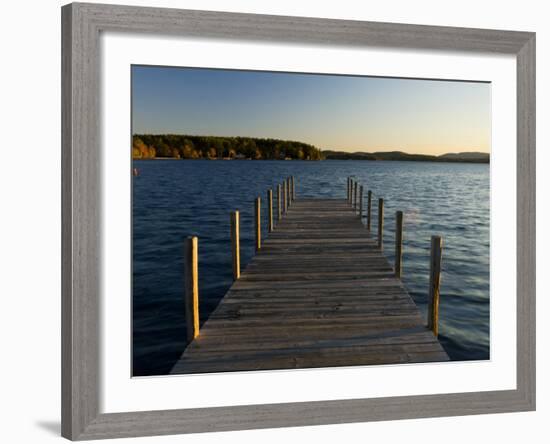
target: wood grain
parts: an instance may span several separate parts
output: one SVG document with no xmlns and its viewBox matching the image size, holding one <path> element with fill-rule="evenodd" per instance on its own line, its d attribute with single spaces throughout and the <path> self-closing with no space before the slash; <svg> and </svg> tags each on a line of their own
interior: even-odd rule
<svg viewBox="0 0 550 444">
<path fill-rule="evenodd" d="M 359 216 L 360 220 L 362 220 L 363 214 L 363 185 L 361 185 L 359 191 Z"/>
<path fill-rule="evenodd" d="M 442 240 L 440 236 L 431 236 L 430 269 L 429 291 L 428 300 L 428 328 L 433 331 L 433 333 L 437 338 L 439 329 L 439 310 L 440 288 L 441 271 L 442 249 Z"/>
<path fill-rule="evenodd" d="M 268 217 L 268 232 L 272 232 L 274 227 L 273 222 L 273 196 L 272 189 L 267 190 L 267 197 Z"/>
<path fill-rule="evenodd" d="M 282 199 L 283 207 L 283 214 L 286 214 L 288 206 L 288 196 L 287 183 L 286 178 L 284 181 L 283 179 L 282 189 L 283 201 Z"/>
<path fill-rule="evenodd" d="M 234 211 L 230 213 L 230 228 L 232 260 L 233 279 L 237 281 L 240 277 L 240 272 L 241 268 L 240 263 L 240 224 L 239 211 Z"/>
<path fill-rule="evenodd" d="M 321 19 L 97 4 L 73 3 L 62 7 L 62 303 L 62 436 L 77 440 L 308 425 L 535 410 L 535 268 L 535 113 L 536 78 L 535 61 L 535 33 L 526 32 Z M 100 246 L 103 240 L 100 227 L 102 163 L 100 159 L 100 63 L 102 52 L 99 35 L 104 32 L 143 33 L 237 40 L 310 43 L 327 47 L 374 47 L 428 49 L 511 54 L 517 59 L 517 383 L 517 389 L 461 393 L 378 398 L 115 413 L 100 412 L 99 407 Z"/>
<path fill-rule="evenodd" d="M 368 190 L 367 197 L 367 230 L 369 230 L 370 232 L 371 226 L 371 218 L 372 212 L 371 214 L 372 206 L 372 191 L 370 190 Z"/>
<path fill-rule="evenodd" d="M 383 245 L 384 223 L 384 200 L 383 198 L 379 198 L 378 203 L 378 226 L 377 245 L 381 252 L 383 249 Z"/>
<path fill-rule="evenodd" d="M 282 217 L 282 211 L 281 192 L 281 186 L 279 183 L 277 186 L 277 223 L 279 223 L 281 221 Z"/>
<path fill-rule="evenodd" d="M 395 272 L 395 276 L 400 279 L 402 274 L 403 238 L 403 211 L 397 211 L 396 214 L 395 244 L 395 264 L 394 268 Z"/>
<path fill-rule="evenodd" d="M 284 180 L 286 180 L 286 189 L 287 193 L 286 200 L 287 206 L 286 211 L 291 206 L 292 200 L 291 185 L 291 181 L 290 177 L 288 177 Z"/>
<path fill-rule="evenodd" d="M 201 329 L 201 335 L 188 346 L 172 370 L 172 374 L 301 368 L 444 361 L 449 357 L 425 325 L 417 308 L 388 262 L 345 200 L 331 199 L 300 199 L 295 201 L 277 230 L 265 240 L 261 250 L 252 260 Z"/>
<path fill-rule="evenodd" d="M 254 202 L 254 222 L 255 244 L 255 248 L 256 252 L 260 250 L 262 241 L 261 238 L 261 198 L 257 197 Z"/>
<path fill-rule="evenodd" d="M 199 299 L 198 276 L 198 239 L 195 235 L 184 240 L 184 265 L 185 271 L 184 275 L 185 289 L 185 314 L 187 333 L 187 342 L 189 343 L 195 339 L 199 334 Z"/>
</svg>

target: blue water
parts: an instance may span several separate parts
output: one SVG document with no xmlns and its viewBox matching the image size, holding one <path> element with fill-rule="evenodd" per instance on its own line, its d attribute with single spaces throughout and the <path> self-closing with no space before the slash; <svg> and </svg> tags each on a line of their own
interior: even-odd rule
<svg viewBox="0 0 550 444">
<path fill-rule="evenodd" d="M 395 211 L 402 210 L 404 215 L 403 281 L 425 317 L 427 300 L 430 238 L 434 233 L 442 235 L 444 243 L 440 308 L 440 340 L 453 361 L 489 359 L 489 165 L 474 164 L 415 162 L 327 161 L 317 162 L 275 161 L 146 160 L 133 162 L 140 172 L 133 180 L 133 371 L 134 376 L 166 374 L 184 349 L 186 334 L 183 301 L 183 239 L 191 234 L 199 237 L 199 277 L 201 322 L 207 318 L 232 283 L 229 218 L 230 210 L 241 211 L 241 244 L 242 266 L 246 265 L 253 255 L 253 201 L 258 194 L 265 200 L 266 190 L 290 175 L 296 176 L 296 197 L 345 197 L 347 176 L 353 176 L 373 193 L 373 221 L 372 230 L 376 230 L 376 199 L 383 196 L 385 207 L 385 253 L 393 264 Z M 264 224 L 263 237 L 268 234 Z"/>
</svg>

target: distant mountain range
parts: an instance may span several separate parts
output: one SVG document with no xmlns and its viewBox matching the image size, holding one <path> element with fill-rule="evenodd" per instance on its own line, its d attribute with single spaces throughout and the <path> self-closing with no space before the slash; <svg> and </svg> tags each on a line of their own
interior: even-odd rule
<svg viewBox="0 0 550 444">
<path fill-rule="evenodd" d="M 437 156 L 433 155 L 411 154 L 399 151 L 381 152 L 365 153 L 367 152 L 348 152 L 328 150 L 322 151 L 323 157 L 328 160 L 365 160 L 408 161 L 424 161 L 447 162 L 490 163 L 490 156 L 488 153 L 476 152 L 471 152 L 449 153 Z"/>
</svg>

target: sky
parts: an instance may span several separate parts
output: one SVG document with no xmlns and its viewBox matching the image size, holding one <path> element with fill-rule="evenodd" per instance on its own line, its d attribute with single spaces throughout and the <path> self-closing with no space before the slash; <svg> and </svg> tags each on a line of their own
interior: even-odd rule
<svg viewBox="0 0 550 444">
<path fill-rule="evenodd" d="M 308 74 L 170 67 L 132 66 L 132 134 L 176 134 L 261 137 L 301 141 L 312 144 L 319 148 L 353 152 L 398 151 L 435 155 L 453 152 L 475 151 L 490 152 L 491 136 L 491 84 L 487 83 Z"/>
</svg>

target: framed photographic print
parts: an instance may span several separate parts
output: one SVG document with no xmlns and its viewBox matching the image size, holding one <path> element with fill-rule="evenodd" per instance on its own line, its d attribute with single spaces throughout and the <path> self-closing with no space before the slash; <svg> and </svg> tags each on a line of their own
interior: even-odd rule
<svg viewBox="0 0 550 444">
<path fill-rule="evenodd" d="M 535 402 L 535 41 L 534 33 L 76 3 L 63 7 L 63 156 L 62 434 L 69 439 L 90 439 L 534 410 Z"/>
</svg>

